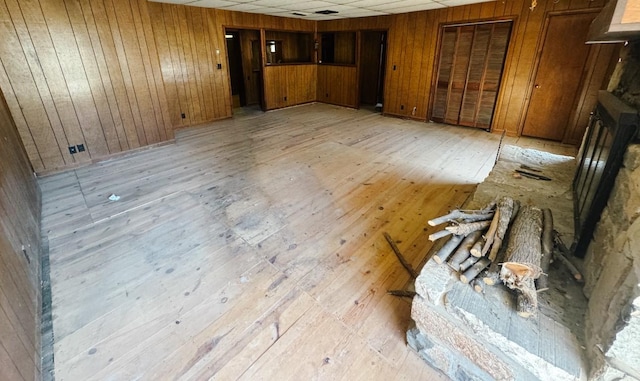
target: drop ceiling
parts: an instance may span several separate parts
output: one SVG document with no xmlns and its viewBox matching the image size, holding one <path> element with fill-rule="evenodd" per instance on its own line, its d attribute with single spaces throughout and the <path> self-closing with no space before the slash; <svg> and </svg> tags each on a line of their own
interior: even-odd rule
<svg viewBox="0 0 640 381">
<path fill-rule="evenodd" d="M 155 0 L 149 0 L 153 1 L 191 6 L 204 7 L 263 14 L 284 17 L 288 17 L 315 20 L 325 20 L 384 15 L 411 12 L 457 6 L 496 0 L 356 0 L 319 0 L 301 1 L 297 2 L 290 0 Z M 338 13 L 324 14 L 315 13 L 330 10 Z"/>
</svg>

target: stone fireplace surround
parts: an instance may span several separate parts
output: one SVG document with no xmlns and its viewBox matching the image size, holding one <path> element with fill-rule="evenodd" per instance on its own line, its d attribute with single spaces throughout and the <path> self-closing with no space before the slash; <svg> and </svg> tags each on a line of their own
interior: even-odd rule
<svg viewBox="0 0 640 381">
<path fill-rule="evenodd" d="M 474 293 L 469 286 L 458 283 L 448 268 L 429 262 L 423 269 L 416 283 L 417 296 L 413 300 L 412 316 L 417 325 L 407 332 L 408 343 L 428 362 L 455 380 L 529 379 L 556 380 L 640 380 L 640 217 L 640 143 L 630 145 L 625 155 L 623 165 L 586 253 L 583 269 L 586 281 L 583 287 L 567 281 L 568 275 L 555 265 L 550 270 L 552 291 L 540 301 L 540 315 L 534 320 L 525 321 L 512 312 L 513 295 L 499 287 L 488 288 L 483 296 Z M 504 194 L 528 202 L 540 189 L 510 189 L 504 184 L 513 183 L 505 174 L 512 171 L 511 166 L 531 160 L 533 165 L 542 165 L 552 172 L 563 167 L 573 169 L 561 159 L 552 157 L 550 162 L 536 160 L 536 152 L 517 152 L 516 148 L 506 147 L 506 160 L 501 160 L 487 180 L 479 186 L 473 202 L 480 204 L 486 200 L 483 189 L 494 185 L 493 196 Z M 612 76 L 608 90 L 631 106 L 640 109 L 640 41 L 621 49 L 621 59 Z M 571 242 L 571 214 L 559 207 L 536 203 L 539 207 L 552 207 L 556 227 L 563 235 L 566 242 Z M 548 193 L 547 201 L 571 206 L 570 196 L 563 184 L 556 193 Z"/>
</svg>

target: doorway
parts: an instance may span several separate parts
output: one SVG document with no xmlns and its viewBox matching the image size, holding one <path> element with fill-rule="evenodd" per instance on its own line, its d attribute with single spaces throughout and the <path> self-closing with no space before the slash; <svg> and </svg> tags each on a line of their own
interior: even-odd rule
<svg viewBox="0 0 640 381">
<path fill-rule="evenodd" d="M 360 67 L 359 90 L 360 88 L 359 100 L 361 105 L 367 105 L 375 107 L 376 110 L 382 111 L 383 105 L 385 68 L 386 62 L 387 31 L 361 31 Z"/>
<path fill-rule="evenodd" d="M 233 108 L 236 109 L 240 107 L 253 106 L 263 106 L 263 88 L 260 32 L 257 30 L 233 29 L 226 29 L 225 36 L 229 61 L 229 70 L 232 94 Z"/>
<path fill-rule="evenodd" d="M 567 130 L 573 110 L 576 104 L 576 97 L 581 88 L 581 80 L 590 49 L 585 43 L 590 25 L 597 13 L 550 15 L 546 21 L 546 31 L 533 83 L 533 87 L 523 126 L 522 135 L 527 136 L 558 141 L 562 141 Z"/>
<path fill-rule="evenodd" d="M 493 117 L 503 71 L 512 25 L 511 20 L 468 24 L 442 26 L 438 62 L 431 111 L 431 119 L 436 122 L 490 129 Z"/>
</svg>

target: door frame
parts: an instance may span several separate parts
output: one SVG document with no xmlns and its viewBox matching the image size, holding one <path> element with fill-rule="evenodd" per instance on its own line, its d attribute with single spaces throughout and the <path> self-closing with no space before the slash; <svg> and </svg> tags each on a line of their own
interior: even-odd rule
<svg viewBox="0 0 640 381">
<path fill-rule="evenodd" d="M 549 11 L 545 12 L 545 20 L 543 25 L 542 32 L 539 36 L 536 46 L 536 54 L 528 81 L 525 92 L 526 96 L 522 111 L 518 123 L 517 136 L 522 136 L 524 126 L 529 110 L 530 101 L 532 96 L 541 58 L 544 45 L 548 32 L 549 25 L 551 17 L 592 13 L 597 14 L 601 9 L 583 9 L 579 10 Z M 584 90 L 585 85 L 584 80 L 586 76 L 586 61 L 582 71 L 579 84 L 576 95 L 573 101 L 573 110 L 575 110 L 579 96 Z M 569 129 L 565 129 L 562 139 L 560 143 L 565 143 Z M 570 121 L 574 120 L 575 116 L 571 115 Z M 590 47 L 590 51 L 587 57 L 587 61 L 591 51 L 592 47 Z"/>
<path fill-rule="evenodd" d="M 432 121 L 434 102 L 438 76 L 441 54 L 443 32 L 445 27 L 460 26 L 495 23 L 500 22 L 512 22 L 509 40 L 505 54 L 505 61 L 500 80 L 500 85 L 496 97 L 496 103 L 494 107 L 494 116 L 498 115 L 502 102 L 500 102 L 503 90 L 503 86 L 505 76 L 509 69 L 512 52 L 512 42 L 514 41 L 515 35 L 518 29 L 518 16 L 504 16 L 500 17 L 496 17 L 472 20 L 468 20 L 463 22 L 442 22 L 438 24 L 438 30 L 433 64 L 432 69 L 431 87 L 428 101 L 426 118 L 425 122 Z M 492 118 L 491 125 L 487 131 L 493 131 L 493 126 L 495 118 Z"/>
<path fill-rule="evenodd" d="M 229 63 L 229 55 L 226 42 L 226 38 L 224 36 L 228 31 L 233 32 L 239 32 L 243 30 L 248 31 L 253 31 L 258 32 L 260 44 L 261 47 L 259 60 L 260 64 L 260 77 L 259 84 L 260 100 L 259 105 L 263 112 L 265 111 L 264 90 L 264 57 L 265 53 L 264 48 L 264 29 L 258 28 L 242 27 L 238 27 L 224 24 L 222 28 L 224 44 L 223 43 L 226 57 L 226 73 L 229 85 L 229 99 L 231 112 L 231 116 L 233 116 L 233 98 L 231 82 L 231 69 Z M 242 84 L 246 94 L 246 84 L 244 80 L 244 73 Z M 240 53 L 242 59 L 242 51 L 240 47 Z"/>
</svg>

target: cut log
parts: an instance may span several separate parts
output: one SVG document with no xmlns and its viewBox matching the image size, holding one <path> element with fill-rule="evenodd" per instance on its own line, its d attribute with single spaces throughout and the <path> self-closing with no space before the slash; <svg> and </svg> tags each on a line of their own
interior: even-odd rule
<svg viewBox="0 0 640 381">
<path fill-rule="evenodd" d="M 498 263 L 493 262 L 490 266 L 488 270 L 487 268 L 486 274 L 485 274 L 482 279 L 485 284 L 491 286 L 495 285 L 501 282 L 499 274 L 499 267 Z"/>
<path fill-rule="evenodd" d="M 441 264 L 445 262 L 462 242 L 464 237 L 455 235 L 450 238 L 434 256 L 433 259 L 436 263 Z"/>
<path fill-rule="evenodd" d="M 474 244 L 471 249 L 470 251 L 471 255 L 472 255 L 476 257 L 481 257 L 482 255 L 482 249 L 485 243 L 486 242 L 484 237 L 482 235 Z"/>
<path fill-rule="evenodd" d="M 459 220 L 464 220 L 467 222 L 472 222 L 477 221 L 488 220 L 493 217 L 493 212 L 477 211 L 469 211 L 453 210 L 448 214 L 428 221 L 429 226 L 436 226 L 446 222 L 449 222 Z"/>
<path fill-rule="evenodd" d="M 502 197 L 497 206 L 497 213 L 499 217 L 493 243 L 488 257 L 492 262 L 496 260 L 497 255 L 502 245 L 506 233 L 510 223 L 515 201 L 509 197 Z"/>
<path fill-rule="evenodd" d="M 470 234 L 466 237 L 464 239 L 449 261 L 449 265 L 455 270 L 458 271 L 461 263 L 469 257 L 470 253 L 470 249 L 473 244 L 481 237 L 481 231 L 477 231 Z"/>
<path fill-rule="evenodd" d="M 413 268 L 406 260 L 391 237 L 388 233 L 384 232 L 383 234 L 396 256 L 402 265 L 407 271 L 411 276 L 414 280 L 418 277 L 418 273 Z"/>
<path fill-rule="evenodd" d="M 471 281 L 470 284 L 474 290 L 474 291 L 478 293 L 482 293 L 484 290 L 484 285 L 480 280 L 476 278 Z"/>
<path fill-rule="evenodd" d="M 555 256 L 558 260 L 564 264 L 571 273 L 574 279 L 579 282 L 583 282 L 583 277 L 581 273 L 573 263 L 565 256 L 561 253 L 557 252 L 556 251 Z"/>
<path fill-rule="evenodd" d="M 540 263 L 541 251 L 542 211 L 538 208 L 530 206 L 523 206 L 513 223 L 505 256 L 505 260 L 500 271 L 500 277 L 504 284 L 513 289 L 522 289 L 528 283 L 528 279 L 537 279 L 541 273 Z"/>
<path fill-rule="evenodd" d="M 463 283 L 468 284 L 471 280 L 475 279 L 478 274 L 483 270 L 491 263 L 487 257 L 483 257 L 478 259 L 478 261 L 471 266 L 460 275 L 460 279 Z"/>
<path fill-rule="evenodd" d="M 480 210 L 480 212 L 485 213 L 487 213 L 495 209 L 497 203 L 497 199 L 494 199 L 488 203 L 485 207 Z"/>
<path fill-rule="evenodd" d="M 433 242 L 434 241 L 441 238 L 445 237 L 452 234 L 452 232 L 447 230 L 443 230 L 429 235 L 428 239 Z"/>
<path fill-rule="evenodd" d="M 583 277 L 581 273 L 575 265 L 571 262 L 570 258 L 571 254 L 570 252 L 562 240 L 558 232 L 554 230 L 554 241 L 559 251 L 554 252 L 554 256 L 565 265 L 570 272 L 571 272 L 574 279 L 579 282 L 583 282 Z"/>
<path fill-rule="evenodd" d="M 519 316 L 526 318 L 532 317 L 536 315 L 538 307 L 537 294 L 534 284 L 533 279 L 529 278 L 524 282 L 524 286 L 520 289 L 518 289 L 518 293 L 516 305 L 516 310 Z"/>
<path fill-rule="evenodd" d="M 459 271 L 462 272 L 466 271 L 468 269 L 476 263 L 479 259 L 479 258 L 473 256 L 469 256 L 466 260 L 461 263 L 460 266 Z"/>
<path fill-rule="evenodd" d="M 487 270 L 482 278 L 484 283 L 492 286 L 501 282 L 499 275 L 500 273 L 500 265 L 504 260 L 505 249 L 501 249 L 503 250 L 499 250 L 495 260 L 491 264 Z M 513 211 L 510 220 L 510 225 L 518 214 L 520 207 L 520 203 L 518 200 L 514 200 Z M 504 241 L 508 241 L 508 234 L 510 230 L 509 228 L 505 236 L 507 239 Z"/>
<path fill-rule="evenodd" d="M 467 235 L 476 231 L 486 229 L 491 223 L 490 219 L 486 221 L 480 221 L 468 223 L 463 223 L 456 225 L 446 227 L 445 229 L 453 234 L 467 236 Z"/>
<path fill-rule="evenodd" d="M 493 243 L 498 224 L 500 217 L 500 210 L 495 210 L 494 217 L 485 236 L 485 243 L 482 250 L 482 256 L 486 255 L 490 248 Z"/>
<path fill-rule="evenodd" d="M 551 210 L 547 208 L 542 210 L 543 214 L 543 223 L 541 241 L 542 256 L 541 257 L 541 265 L 540 263 L 542 274 L 536 281 L 537 289 L 540 291 L 549 289 L 548 274 L 549 268 L 553 251 L 553 243 L 554 239 L 553 228 L 553 218 Z"/>
</svg>

